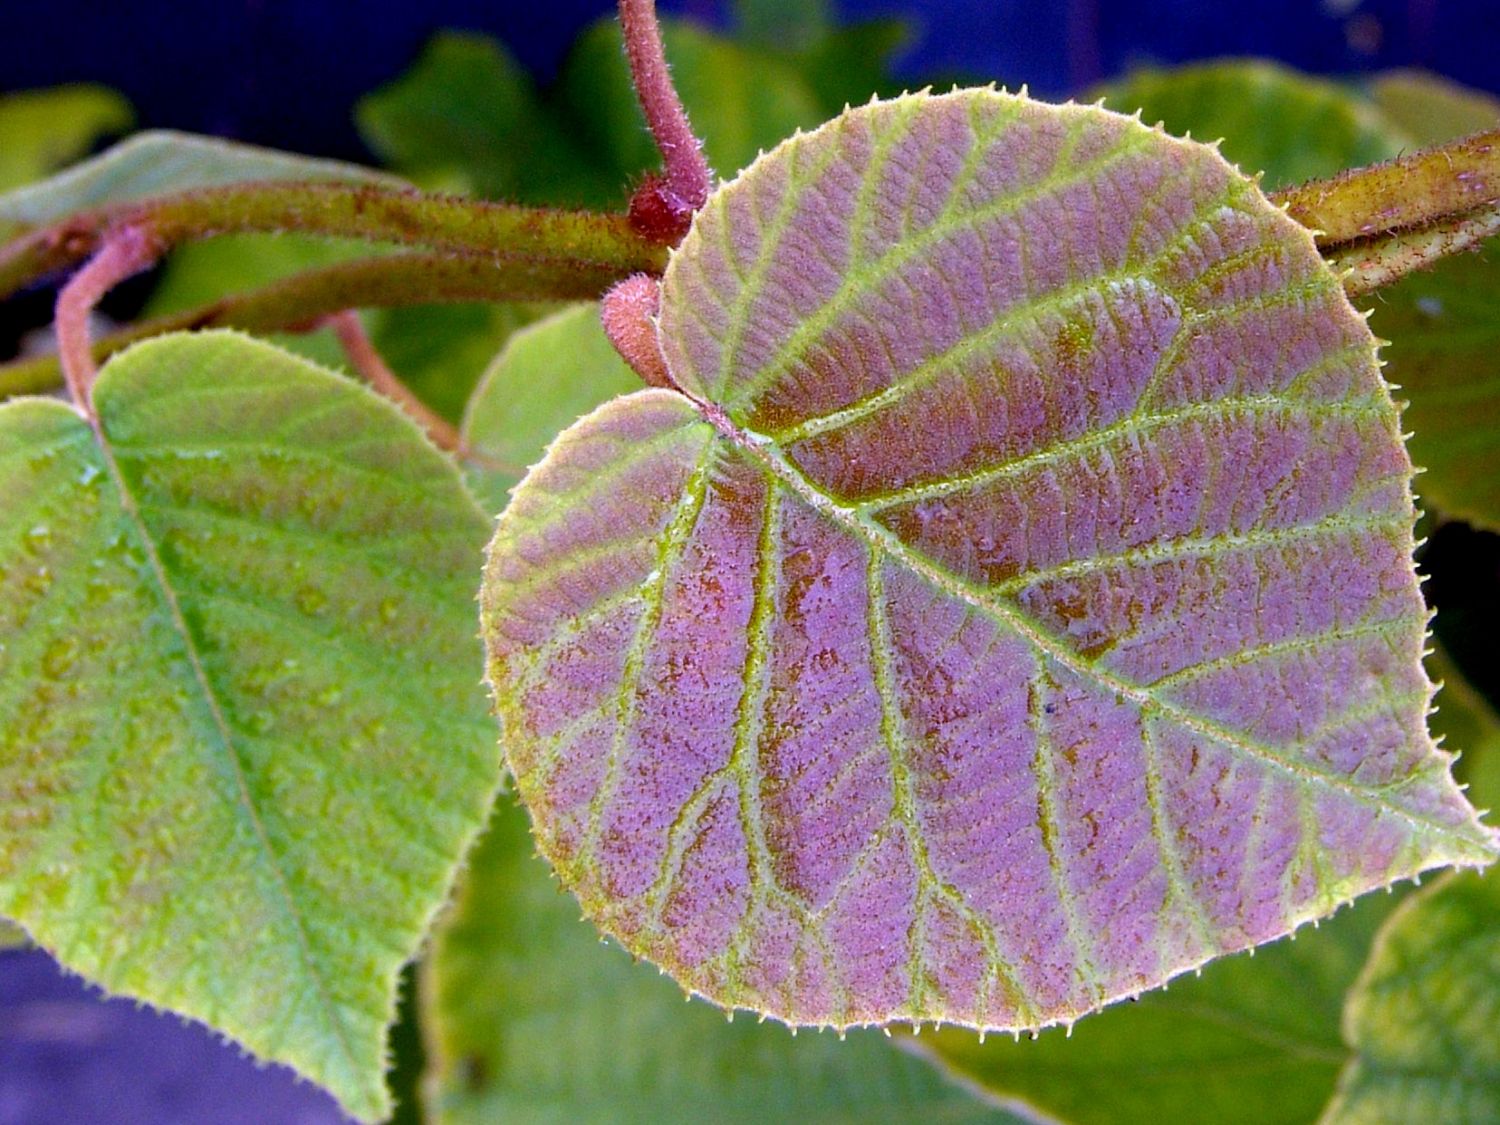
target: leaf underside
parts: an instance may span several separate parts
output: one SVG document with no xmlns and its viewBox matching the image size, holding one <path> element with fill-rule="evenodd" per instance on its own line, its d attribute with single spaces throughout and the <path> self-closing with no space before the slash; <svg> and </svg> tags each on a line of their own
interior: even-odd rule
<svg viewBox="0 0 1500 1125">
<path fill-rule="evenodd" d="M 16 919 L 64 964 L 103 986 L 211 1024 L 263 1058 L 288 1064 L 332 1091 L 351 1114 L 370 1120 L 389 1112 L 382 1081 L 385 1029 L 393 1014 L 396 976 L 443 898 L 459 857 L 482 823 L 499 771 L 477 673 L 480 652 L 472 634 L 472 580 L 486 528 L 451 465 L 392 407 L 356 385 L 261 343 L 225 333 L 157 338 L 111 360 L 95 388 L 103 441 L 65 404 L 24 398 L 0 407 L 0 847 L 0 914 Z"/>
<path fill-rule="evenodd" d="M 1111 113 L 974 91 L 872 104 L 781 146 L 711 198 L 664 276 L 659 338 L 678 387 L 616 399 L 568 431 L 518 489 L 492 540 L 482 604 L 490 674 L 510 765 L 544 851 L 597 925 L 714 1001 L 813 1025 L 935 1019 L 1009 1030 L 1068 1020 L 1221 954 L 1274 938 L 1360 893 L 1438 864 L 1485 862 L 1494 850 L 1424 729 L 1431 688 L 1419 664 L 1426 617 L 1412 570 L 1410 470 L 1370 335 L 1303 231 L 1214 153 Z"/>
</svg>

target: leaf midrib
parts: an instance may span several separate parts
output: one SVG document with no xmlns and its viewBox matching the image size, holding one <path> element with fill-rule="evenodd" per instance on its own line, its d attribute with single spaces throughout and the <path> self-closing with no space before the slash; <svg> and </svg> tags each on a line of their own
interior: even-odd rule
<svg viewBox="0 0 1500 1125">
<path fill-rule="evenodd" d="M 910 572 L 1022 637 L 1037 651 L 1091 683 L 1133 701 L 1145 716 L 1154 711 L 1194 732 L 1307 784 L 1316 784 L 1401 819 L 1416 831 L 1454 842 L 1461 858 L 1493 857 L 1496 847 L 1486 834 L 1461 829 L 1401 807 L 1341 777 L 1288 758 L 1246 738 L 1242 733 L 1194 714 L 1149 689 L 1094 665 L 1070 650 L 1023 611 L 995 600 L 908 546 L 896 534 L 855 508 L 847 507 L 811 480 L 768 435 L 755 433 L 733 421 L 721 406 L 686 396 L 720 436 L 811 507 L 872 549 L 884 551 Z M 1422 776 L 1414 774 L 1391 785 L 1396 789 Z"/>
<path fill-rule="evenodd" d="M 235 742 L 223 707 L 210 680 L 197 641 L 188 624 L 162 558 L 114 453 L 100 417 L 85 416 L 95 435 L 95 443 L 119 497 L 121 509 L 140 542 L 172 630 L 178 636 L 193 674 L 193 684 L 213 723 L 219 747 L 237 787 L 240 809 L 263 853 L 282 902 L 283 912 L 295 935 L 300 959 L 350 1074 L 361 1072 L 347 1026 L 315 962 L 303 917 L 250 790 L 245 765 Z"/>
</svg>

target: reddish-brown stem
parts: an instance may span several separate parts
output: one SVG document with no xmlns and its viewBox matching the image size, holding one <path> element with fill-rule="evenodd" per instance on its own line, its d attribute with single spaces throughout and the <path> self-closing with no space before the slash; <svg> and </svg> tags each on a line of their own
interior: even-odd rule
<svg viewBox="0 0 1500 1125">
<path fill-rule="evenodd" d="M 59 356 L 65 382 L 76 405 L 92 417 L 91 389 L 98 372 L 92 353 L 89 323 L 91 312 L 113 287 L 150 266 L 157 258 L 159 250 L 147 233 L 138 227 L 126 226 L 113 233 L 100 250 L 61 290 L 56 304 L 55 325 Z"/>
<path fill-rule="evenodd" d="M 655 0 L 619 0 L 620 22 L 633 81 L 648 127 L 663 157 L 664 177 L 649 177 L 632 199 L 630 213 L 633 227 L 642 235 L 664 242 L 679 242 L 694 214 L 705 203 L 712 185 L 712 174 L 671 79 L 655 10 Z"/>
<path fill-rule="evenodd" d="M 358 313 L 353 310 L 344 310 L 327 318 L 326 322 L 333 330 L 352 367 L 373 389 L 394 402 L 425 431 L 435 445 L 450 452 L 462 453 L 464 445 L 463 439 L 454 427 L 431 410 L 405 385 L 386 363 L 366 331 Z"/>
<path fill-rule="evenodd" d="M 660 304 L 660 284 L 656 279 L 644 274 L 638 274 L 617 284 L 606 293 L 601 302 L 601 320 L 606 335 L 617 351 L 648 385 L 666 388 L 674 387 L 662 353 L 654 320 L 658 313 Z"/>
</svg>

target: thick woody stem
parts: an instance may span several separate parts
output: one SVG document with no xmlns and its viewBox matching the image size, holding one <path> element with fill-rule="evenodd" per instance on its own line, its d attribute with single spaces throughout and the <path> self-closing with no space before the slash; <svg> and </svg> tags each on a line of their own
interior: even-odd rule
<svg viewBox="0 0 1500 1125">
<path fill-rule="evenodd" d="M 65 383 L 75 404 L 92 418 L 91 389 L 98 372 L 93 356 L 89 324 L 91 313 L 105 295 L 115 286 L 152 265 L 160 253 L 151 238 L 140 228 L 127 226 L 111 234 L 101 249 L 61 290 L 56 306 L 55 325 L 59 356 Z"/>
<path fill-rule="evenodd" d="M 675 244 L 685 234 L 694 213 L 703 206 L 711 189 L 712 174 L 671 79 L 655 11 L 655 0 L 619 0 L 620 22 L 633 81 L 649 129 L 663 157 L 664 177 L 649 177 L 631 200 L 630 215 L 633 228 L 644 237 Z"/>
</svg>

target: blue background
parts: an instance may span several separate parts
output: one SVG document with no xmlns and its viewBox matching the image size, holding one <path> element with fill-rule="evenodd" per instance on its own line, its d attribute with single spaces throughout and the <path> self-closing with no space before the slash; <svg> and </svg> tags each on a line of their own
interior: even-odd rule
<svg viewBox="0 0 1500 1125">
<path fill-rule="evenodd" d="M 0 38 L 0 88 L 21 89 L 71 80 L 96 80 L 119 88 L 136 103 L 144 125 L 179 127 L 314 153 L 352 157 L 363 151 L 349 122 L 350 108 L 360 95 L 403 71 L 435 28 L 458 27 L 492 31 L 543 78 L 555 71 L 580 27 L 614 9 L 609 0 L 440 0 L 364 3 L 305 0 L 140 0 L 115 5 L 88 0 L 24 0 L 7 4 L 5 35 Z M 1345 73 L 1396 66 L 1423 65 L 1470 84 L 1496 90 L 1495 44 L 1500 41 L 1500 2 L 1488 0 L 1263 0 L 1253 5 L 1194 0 L 836 0 L 835 9 L 844 19 L 898 15 L 913 23 L 918 39 L 899 61 L 900 74 L 919 84 L 937 74 L 1029 83 L 1035 94 L 1059 98 L 1141 62 L 1170 62 L 1232 53 L 1271 56 L 1317 73 Z M 661 0 L 661 9 L 724 25 L 733 6 L 726 0 Z"/>
</svg>

